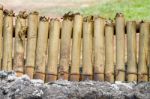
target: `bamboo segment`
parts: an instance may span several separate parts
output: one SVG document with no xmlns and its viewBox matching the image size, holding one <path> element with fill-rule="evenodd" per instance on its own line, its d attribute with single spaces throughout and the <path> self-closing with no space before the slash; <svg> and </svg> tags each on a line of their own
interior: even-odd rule
<svg viewBox="0 0 150 99">
<path fill-rule="evenodd" d="M 80 67 L 80 59 L 81 45 L 81 41 L 82 27 L 83 17 L 81 15 L 77 14 L 74 16 L 73 32 L 73 37 L 72 52 L 72 58 L 71 71 L 70 80 L 73 81 L 79 81 L 80 73 L 79 69 Z"/>
<path fill-rule="evenodd" d="M 142 24 L 141 22 L 140 31 L 139 48 L 139 56 L 138 71 L 138 82 L 143 81 L 148 81 L 148 69 L 147 65 L 148 57 L 148 48 L 149 34 L 150 26 L 149 28 L 149 23 L 145 22 L 144 22 Z"/>
<path fill-rule="evenodd" d="M 46 70 L 47 70 L 46 80 L 47 82 L 57 80 L 57 67 L 58 61 L 59 45 L 59 41 L 60 29 L 60 25 L 61 25 L 59 20 L 57 19 L 52 19 L 50 23 L 49 39 L 48 55 L 48 65 Z"/>
<path fill-rule="evenodd" d="M 14 70 L 17 74 L 17 76 L 22 76 L 24 72 L 24 54 L 25 40 L 25 36 L 27 28 L 26 21 L 27 16 L 26 12 L 22 11 L 24 12 L 20 12 L 18 16 L 17 15 L 15 30 L 15 40 L 14 55 L 14 62 L 13 66 Z"/>
<path fill-rule="evenodd" d="M 113 83 L 114 81 L 114 26 L 112 22 L 110 21 L 108 21 L 105 27 L 105 80 L 110 82 Z"/>
<path fill-rule="evenodd" d="M 25 72 L 32 80 L 34 71 L 35 63 L 35 57 L 36 43 L 37 36 L 38 24 L 38 12 L 31 12 L 28 17 L 28 25 L 27 38 L 27 42 L 26 57 L 26 62 L 25 66 L 26 68 Z"/>
<path fill-rule="evenodd" d="M 129 82 L 132 81 L 137 81 L 137 63 L 136 59 L 137 61 L 136 50 L 136 22 L 134 21 L 131 21 L 127 22 L 127 79 Z"/>
<path fill-rule="evenodd" d="M 4 10 L 4 16 L 5 14 L 4 18 L 3 33 L 3 57 L 2 66 L 2 70 L 9 71 L 13 70 L 12 69 L 12 43 L 13 45 L 12 41 L 13 27 L 13 18 L 14 14 L 12 10 L 8 11 L 9 10 Z"/>
<path fill-rule="evenodd" d="M 83 64 L 82 62 L 83 66 L 83 71 L 82 69 L 83 73 L 82 80 L 92 80 L 93 71 L 92 60 L 92 40 L 93 26 L 93 22 L 90 20 L 85 20 L 83 23 L 83 49 L 82 58 Z"/>
<path fill-rule="evenodd" d="M 116 25 L 116 72 L 115 70 L 116 80 L 119 81 L 125 81 L 125 21 L 124 17 L 122 13 L 117 13 L 116 18 L 116 23 L 115 21 Z"/>
<path fill-rule="evenodd" d="M 35 70 L 35 74 L 34 78 L 37 79 L 45 80 L 45 76 L 46 60 L 46 55 L 47 47 L 48 37 L 49 23 L 49 19 L 45 17 L 40 17 L 40 21 L 39 23 L 37 42 L 36 55 Z"/>
<path fill-rule="evenodd" d="M 72 27 L 73 23 L 72 24 L 72 19 L 70 19 L 67 17 L 63 20 L 62 25 L 61 37 L 60 50 L 60 66 L 58 71 L 59 75 L 58 73 L 58 79 L 63 79 L 68 80 L 69 66 L 70 52 L 70 46 L 71 48 L 70 44 L 71 40 Z"/>
<path fill-rule="evenodd" d="M 1 63 L 2 59 L 2 45 L 3 47 L 2 42 L 2 38 L 3 24 L 3 7 L 4 6 L 0 5 L 0 71 L 2 67 L 1 64 L 2 66 L 2 61 Z"/>
<path fill-rule="evenodd" d="M 104 76 L 105 60 L 105 49 L 104 42 L 105 40 L 104 35 L 105 19 L 98 17 L 99 18 L 95 18 L 94 23 L 94 80 L 104 81 Z"/>
</svg>

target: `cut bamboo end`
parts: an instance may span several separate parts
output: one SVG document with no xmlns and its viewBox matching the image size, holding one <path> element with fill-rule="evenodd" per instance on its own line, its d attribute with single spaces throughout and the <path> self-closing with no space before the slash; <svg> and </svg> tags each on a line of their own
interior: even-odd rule
<svg viewBox="0 0 150 99">
<path fill-rule="evenodd" d="M 40 19 L 40 21 L 45 22 L 49 21 L 49 18 L 45 17 L 46 16 L 41 16 Z"/>
<path fill-rule="evenodd" d="M 17 19 L 19 17 L 20 18 L 27 19 L 28 15 L 26 11 L 20 11 L 18 15 L 17 14 Z"/>
<path fill-rule="evenodd" d="M 14 14 L 13 10 L 9 10 L 5 9 L 3 13 L 4 13 L 5 16 L 13 16 L 11 17 L 15 16 L 15 12 Z"/>
<path fill-rule="evenodd" d="M 32 11 L 28 14 L 31 15 L 39 15 L 39 12 L 35 11 Z"/>
<path fill-rule="evenodd" d="M 53 74 L 46 74 L 46 82 L 56 81 L 57 79 L 57 75 Z"/>
<path fill-rule="evenodd" d="M 34 67 L 28 66 L 26 66 L 25 73 L 26 74 L 32 79 L 33 79 L 34 73 Z"/>
<path fill-rule="evenodd" d="M 80 77 L 80 75 L 78 74 L 70 74 L 70 81 L 79 81 Z"/>
<path fill-rule="evenodd" d="M 82 81 L 91 80 L 93 79 L 93 76 L 91 75 L 82 75 Z"/>
<path fill-rule="evenodd" d="M 40 79 L 44 81 L 45 79 L 45 73 L 37 72 L 34 74 L 34 79 Z"/>
</svg>

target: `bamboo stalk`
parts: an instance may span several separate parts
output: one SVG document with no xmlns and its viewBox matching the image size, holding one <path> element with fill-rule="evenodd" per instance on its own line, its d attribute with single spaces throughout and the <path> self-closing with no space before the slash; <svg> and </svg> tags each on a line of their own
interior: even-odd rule
<svg viewBox="0 0 150 99">
<path fill-rule="evenodd" d="M 105 58 L 106 56 L 105 61 L 105 80 L 110 82 L 113 83 L 114 81 L 114 26 L 111 20 L 110 20 L 108 21 L 107 22 L 107 23 L 105 27 Z"/>
<path fill-rule="evenodd" d="M 93 27 L 93 22 L 90 20 L 88 20 L 84 19 L 83 26 L 83 46 L 82 61 L 83 61 L 82 64 L 83 64 L 82 69 L 83 69 L 82 72 L 83 70 L 82 75 L 82 80 L 92 80 L 93 73 L 92 58 L 92 41 Z"/>
<path fill-rule="evenodd" d="M 80 70 L 79 72 L 80 64 L 80 59 L 81 45 L 81 41 L 82 27 L 83 17 L 81 15 L 77 14 L 74 16 L 73 32 L 73 36 L 72 51 L 72 58 L 71 67 L 71 71 L 70 80 L 73 81 L 79 81 L 80 75 Z"/>
<path fill-rule="evenodd" d="M 27 15 L 25 11 L 21 12 L 23 11 L 20 11 L 18 16 L 17 17 L 16 21 L 15 34 L 15 40 L 14 55 L 14 62 L 13 66 L 14 70 L 17 74 L 17 76 L 22 76 L 24 72 L 24 53 L 25 41 L 25 37 L 27 29 L 26 22 Z"/>
<path fill-rule="evenodd" d="M 69 68 L 70 53 L 70 49 L 71 45 L 70 47 L 71 42 L 70 44 L 71 40 L 72 28 L 73 23 L 72 21 L 72 17 L 66 15 L 64 18 L 63 22 L 62 23 L 61 39 L 60 44 L 60 64 L 58 72 L 59 73 L 58 75 L 58 79 L 63 79 L 68 80 Z"/>
<path fill-rule="evenodd" d="M 46 60 L 46 55 L 47 47 L 48 37 L 49 23 L 49 19 L 45 17 L 40 17 L 40 19 L 38 29 L 37 45 L 36 49 L 36 53 L 35 72 L 34 78 L 36 79 L 40 79 L 45 80 L 45 76 Z"/>
<path fill-rule="evenodd" d="M 2 39 L 3 25 L 3 7 L 4 6 L 0 5 L 0 71 L 2 67 L 2 45 L 3 47 L 2 43 Z"/>
<path fill-rule="evenodd" d="M 95 18 L 94 23 L 94 80 L 103 81 L 104 81 L 104 75 L 105 59 L 105 47 L 104 45 L 105 41 L 104 34 L 105 20 L 104 18 L 98 17 L 99 18 Z"/>
<path fill-rule="evenodd" d="M 149 24 L 148 22 L 142 22 L 140 26 L 140 32 L 139 47 L 139 59 L 138 63 L 139 61 L 138 66 L 138 82 L 143 81 L 148 81 L 148 69 L 147 65 L 148 57 L 148 47 L 149 37 L 149 33 L 150 29 Z"/>
<path fill-rule="evenodd" d="M 134 21 L 131 21 L 127 22 L 127 79 L 129 82 L 132 81 L 137 81 L 137 63 L 136 59 L 137 61 L 136 50 L 136 22 Z"/>
<path fill-rule="evenodd" d="M 115 26 L 116 32 L 116 69 L 115 74 L 117 82 L 118 81 L 125 81 L 125 21 L 124 17 L 122 13 L 117 13 L 116 18 L 116 23 L 115 21 L 116 27 Z"/>
<path fill-rule="evenodd" d="M 26 57 L 26 61 L 25 65 L 26 69 L 25 72 L 32 80 L 34 71 L 35 63 L 35 57 L 36 43 L 37 36 L 38 24 L 38 12 L 31 12 L 28 17 L 28 25 L 27 38 L 27 42 Z"/>
<path fill-rule="evenodd" d="M 13 45 L 12 41 L 13 27 L 13 18 L 14 14 L 12 10 L 8 11 L 10 10 L 4 10 L 4 16 L 5 14 L 4 18 L 3 31 L 3 57 L 2 66 L 2 70 L 8 71 L 12 71 L 12 43 Z"/>
<path fill-rule="evenodd" d="M 58 61 L 59 45 L 59 41 L 60 29 L 60 25 L 61 25 L 59 20 L 57 19 L 52 19 L 50 23 L 49 39 L 49 43 L 48 46 L 49 44 L 48 51 L 48 65 L 46 71 L 47 69 L 46 82 L 53 81 L 57 80 L 57 67 Z"/>
</svg>

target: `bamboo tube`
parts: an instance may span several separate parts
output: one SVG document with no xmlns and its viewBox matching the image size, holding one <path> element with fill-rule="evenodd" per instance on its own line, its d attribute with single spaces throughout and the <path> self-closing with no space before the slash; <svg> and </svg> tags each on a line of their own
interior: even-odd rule
<svg viewBox="0 0 150 99">
<path fill-rule="evenodd" d="M 60 25 L 61 25 L 59 20 L 57 19 L 52 19 L 50 23 L 49 39 L 49 43 L 48 46 L 49 44 L 48 51 L 48 65 L 46 71 L 47 69 L 46 82 L 53 81 L 57 80 L 57 67 L 58 61 L 59 45 L 59 41 L 60 29 Z"/>
<path fill-rule="evenodd" d="M 3 25 L 3 7 L 4 6 L 0 5 L 0 71 L 2 67 L 1 64 L 2 66 L 2 61 L 1 63 L 2 59 L 2 45 L 3 47 L 2 43 L 2 39 Z"/>
<path fill-rule="evenodd" d="M 124 17 L 122 13 L 117 13 L 116 18 L 116 23 L 115 21 L 116 25 L 116 72 L 115 70 L 116 80 L 119 81 L 125 81 L 125 21 Z"/>
<path fill-rule="evenodd" d="M 35 63 L 35 57 L 36 43 L 37 36 L 38 24 L 38 12 L 31 12 L 28 17 L 28 25 L 27 38 L 27 42 L 26 55 L 26 59 L 25 68 L 26 66 L 25 74 L 27 74 L 32 80 L 34 71 Z"/>
<path fill-rule="evenodd" d="M 137 63 L 136 59 L 137 61 L 136 50 L 136 22 L 134 21 L 131 21 L 127 22 L 127 79 L 129 82 L 132 81 L 137 81 Z"/>
<path fill-rule="evenodd" d="M 107 23 L 105 27 L 105 80 L 110 82 L 113 83 L 114 81 L 114 26 L 111 20 L 107 21 Z"/>
<path fill-rule="evenodd" d="M 138 66 L 138 82 L 143 81 L 148 81 L 148 69 L 147 65 L 148 57 L 148 47 L 149 33 L 150 28 L 148 23 L 146 22 L 142 22 L 140 26 L 140 32 L 139 47 L 139 59 L 138 63 L 139 61 Z"/>
<path fill-rule="evenodd" d="M 3 31 L 3 57 L 2 66 L 2 70 L 8 71 L 12 71 L 12 43 L 13 45 L 12 41 L 13 27 L 13 18 L 14 14 L 12 10 L 8 11 L 10 10 L 4 10 L 4 16 L 5 14 L 4 18 Z"/>
<path fill-rule="evenodd" d="M 80 75 L 80 70 L 79 72 L 80 64 L 80 59 L 81 45 L 81 41 L 82 27 L 83 17 L 81 15 L 77 14 L 74 16 L 73 32 L 73 36 L 72 51 L 72 58 L 71 67 L 71 71 L 70 80 L 73 81 L 79 81 Z"/>
<path fill-rule="evenodd" d="M 104 42 L 105 40 L 104 35 L 105 19 L 100 17 L 96 18 L 95 17 L 94 24 L 94 80 L 103 81 L 104 81 L 104 75 L 105 59 L 105 49 Z"/>
<path fill-rule="evenodd" d="M 70 52 L 70 46 L 71 48 L 70 44 L 71 40 L 72 28 L 73 23 L 72 21 L 72 17 L 66 15 L 64 18 L 64 19 L 62 23 L 61 39 L 60 44 L 60 64 L 58 72 L 59 73 L 58 75 L 58 79 L 63 79 L 68 80 L 69 68 Z"/>
<path fill-rule="evenodd" d="M 40 19 L 38 31 L 37 44 L 36 53 L 35 72 L 34 78 L 36 79 L 40 79 L 45 80 L 45 76 L 46 60 L 46 52 L 47 48 L 48 36 L 49 23 L 49 19 L 45 17 L 40 17 Z"/>
<path fill-rule="evenodd" d="M 18 16 L 17 17 L 16 21 L 15 34 L 15 40 L 14 55 L 14 61 L 13 68 L 14 70 L 17 74 L 17 76 L 22 76 L 24 72 L 24 53 L 25 41 L 25 37 L 27 29 L 26 21 L 27 15 L 25 11 L 21 12 L 23 11 L 20 11 Z"/>
<path fill-rule="evenodd" d="M 82 80 L 92 80 L 93 73 L 92 58 L 92 40 L 93 26 L 93 22 L 90 20 L 88 20 L 84 19 L 83 26 L 83 47 L 82 60 L 83 62 L 82 65 L 83 63 L 82 70 L 83 68 L 82 72 L 83 70 L 82 75 Z"/>
</svg>

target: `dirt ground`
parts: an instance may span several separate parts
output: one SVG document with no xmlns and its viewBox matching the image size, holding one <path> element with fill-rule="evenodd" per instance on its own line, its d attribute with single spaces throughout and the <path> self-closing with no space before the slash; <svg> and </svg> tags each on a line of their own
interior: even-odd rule
<svg viewBox="0 0 150 99">
<path fill-rule="evenodd" d="M 73 82 L 63 80 L 59 80 L 54 82 L 45 83 L 44 85 L 43 81 L 39 80 L 30 80 L 28 76 L 25 75 L 21 77 L 16 77 L 14 72 L 8 72 L 0 71 L 0 79 L 1 77 L 0 86 L 0 99 L 150 99 L 150 82 L 142 82 L 138 84 L 134 83 L 136 82 L 127 83 L 117 82 L 112 84 L 108 82 L 89 81 Z"/>
</svg>

